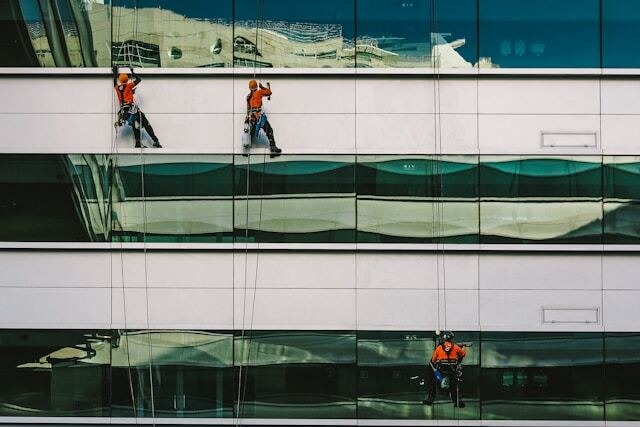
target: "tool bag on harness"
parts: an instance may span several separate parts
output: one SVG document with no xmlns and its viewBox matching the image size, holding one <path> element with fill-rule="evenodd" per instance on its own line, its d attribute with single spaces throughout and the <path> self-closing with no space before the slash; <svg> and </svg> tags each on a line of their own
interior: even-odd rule
<svg viewBox="0 0 640 427">
<path fill-rule="evenodd" d="M 136 117 L 138 114 L 138 107 L 134 104 L 128 103 L 124 103 L 120 105 L 118 113 L 118 118 L 116 124 L 117 127 L 123 126 L 124 124 L 128 124 L 133 127 L 136 121 Z"/>
</svg>

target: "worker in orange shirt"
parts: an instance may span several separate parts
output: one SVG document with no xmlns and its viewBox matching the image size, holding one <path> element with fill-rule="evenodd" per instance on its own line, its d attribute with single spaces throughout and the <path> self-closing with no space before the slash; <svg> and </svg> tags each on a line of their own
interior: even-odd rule
<svg viewBox="0 0 640 427">
<path fill-rule="evenodd" d="M 136 148 L 142 148 L 140 137 L 140 131 L 141 127 L 145 129 L 153 141 L 153 147 L 158 148 L 162 148 L 156 135 L 145 115 L 138 107 L 134 100 L 134 95 L 136 87 L 142 79 L 134 73 L 132 68 L 130 68 L 130 75 L 126 73 L 118 73 L 118 69 L 114 65 L 113 70 L 114 87 L 120 104 L 116 126 L 122 126 L 126 123 L 131 126 L 134 134 Z"/>
<path fill-rule="evenodd" d="M 258 137 L 260 130 L 264 129 L 270 145 L 270 151 L 272 156 L 276 156 L 280 154 L 282 150 L 276 146 L 273 129 L 270 124 L 262 108 L 262 98 L 271 96 L 272 92 L 270 87 L 265 87 L 260 83 L 253 79 L 249 83 L 250 92 L 247 96 L 247 116 L 244 123 L 249 125 L 251 138 Z"/>
<path fill-rule="evenodd" d="M 451 331 L 444 331 L 440 336 L 440 343 L 434 350 L 430 362 L 430 366 L 433 371 L 433 375 L 428 375 L 428 382 L 429 386 L 426 399 L 422 403 L 427 405 L 431 405 L 435 398 L 438 386 L 444 389 L 449 389 L 451 399 L 453 403 L 454 407 L 464 408 L 466 406 L 459 397 L 459 384 L 461 381 L 461 374 L 460 365 L 466 354 L 464 347 L 453 343 L 454 335 Z"/>
</svg>

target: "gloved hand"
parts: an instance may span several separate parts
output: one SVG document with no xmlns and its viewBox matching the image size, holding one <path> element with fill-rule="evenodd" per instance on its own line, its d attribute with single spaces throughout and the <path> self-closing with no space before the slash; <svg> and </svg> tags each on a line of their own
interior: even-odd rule
<svg viewBox="0 0 640 427">
<path fill-rule="evenodd" d="M 265 89 L 265 87 L 261 84 L 263 83 L 259 83 L 259 88 L 261 89 Z"/>
<path fill-rule="evenodd" d="M 113 67 L 112 65 L 112 73 L 115 74 L 113 75 L 118 74 L 118 67 L 114 65 Z"/>
</svg>

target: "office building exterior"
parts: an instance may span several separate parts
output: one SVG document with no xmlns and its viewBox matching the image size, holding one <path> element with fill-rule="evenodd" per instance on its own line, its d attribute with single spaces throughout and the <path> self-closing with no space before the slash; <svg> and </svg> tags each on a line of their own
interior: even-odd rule
<svg viewBox="0 0 640 427">
<path fill-rule="evenodd" d="M 0 424 L 319 425 L 550 425 L 623 426 L 640 424 L 640 394 L 634 381 L 640 372 L 640 321 L 638 316 L 640 257 L 640 78 L 640 5 L 634 0 L 331 0 L 316 3 L 286 0 L 8 0 L 0 3 L 0 176 Z M 458 342 L 469 344 L 461 390 L 465 408 L 455 408 L 442 390 L 432 406 L 422 405 L 435 331 L 454 330 Z M 164 147 L 156 150 L 143 130 L 144 149 L 136 149 L 130 125 L 115 126 L 118 108 L 111 67 L 131 68 L 143 79 L 134 95 Z M 243 149 L 248 80 L 269 83 L 274 93 L 263 103 L 283 155 L 271 156 L 263 134 Z"/>
</svg>

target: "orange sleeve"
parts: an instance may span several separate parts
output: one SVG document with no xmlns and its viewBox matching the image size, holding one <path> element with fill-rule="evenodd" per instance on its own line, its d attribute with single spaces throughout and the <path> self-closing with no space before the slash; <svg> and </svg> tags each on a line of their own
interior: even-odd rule
<svg viewBox="0 0 640 427">
<path fill-rule="evenodd" d="M 259 96 L 263 97 L 272 95 L 272 91 L 268 88 L 261 88 L 263 89 L 259 89 L 257 92 Z"/>
<path fill-rule="evenodd" d="M 431 362 L 434 363 L 438 360 L 438 354 L 439 346 L 434 349 L 431 359 Z"/>
</svg>

